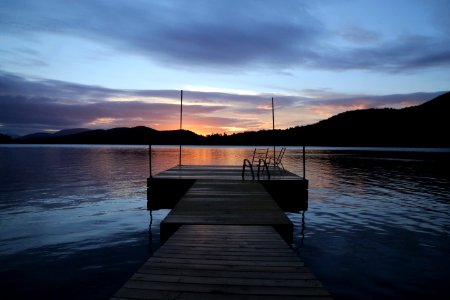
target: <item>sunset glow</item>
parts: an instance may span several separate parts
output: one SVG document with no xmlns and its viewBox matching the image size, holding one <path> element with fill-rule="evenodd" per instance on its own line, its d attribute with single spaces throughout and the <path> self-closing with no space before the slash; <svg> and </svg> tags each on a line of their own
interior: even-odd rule
<svg viewBox="0 0 450 300">
<path fill-rule="evenodd" d="M 144 125 L 160 130 L 174 130 L 179 128 L 180 90 L 184 90 L 183 102 L 184 128 L 200 134 L 229 133 L 272 128 L 271 99 L 275 101 L 275 127 L 280 129 L 311 124 L 348 110 L 385 107 L 400 108 L 425 102 L 448 90 L 450 79 L 450 25 L 448 16 L 450 5 L 448 1 L 383 1 L 355 0 L 342 2 L 324 1 L 264 1 L 264 6 L 254 1 L 167 1 L 108 1 L 92 0 L 66 1 L 48 0 L 36 1 L 17 0 L 2 2 L 0 29 L 4 43 L 0 43 L 0 131 L 14 136 L 52 129 L 128 127 Z"/>
</svg>

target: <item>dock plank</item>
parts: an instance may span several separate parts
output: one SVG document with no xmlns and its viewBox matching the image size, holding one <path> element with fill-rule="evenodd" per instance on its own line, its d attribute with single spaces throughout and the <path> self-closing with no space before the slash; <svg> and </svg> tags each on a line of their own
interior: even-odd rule
<svg viewBox="0 0 450 300">
<path fill-rule="evenodd" d="M 331 299 L 330 295 L 322 285 L 306 267 L 296 254 L 271 226 L 211 225 L 183 225 L 130 279 L 115 295 L 113 299 L 270 299 Z M 252 258 L 248 253 L 260 252 L 269 254 L 274 248 L 284 255 L 280 256 L 256 256 Z M 202 254 L 192 254 L 191 244 L 183 244 L 185 240 L 200 239 L 205 243 L 197 246 L 194 252 Z M 216 234 L 226 241 L 229 247 L 209 247 L 217 244 Z M 249 237 L 253 237 L 253 242 L 245 242 Z M 202 250 L 203 245 L 209 250 Z M 262 237 L 258 243 L 257 237 Z"/>
<path fill-rule="evenodd" d="M 253 190 L 251 184 L 247 187 L 242 186 L 239 191 L 229 187 L 235 185 L 235 181 L 259 183 L 263 185 L 263 190 L 268 192 L 276 202 L 284 211 L 295 212 L 307 209 L 307 198 L 308 180 L 293 173 L 276 168 L 270 168 L 270 177 L 266 174 L 255 175 L 254 179 L 248 169 L 242 178 L 242 166 L 229 166 L 187 165 L 180 165 L 151 176 L 147 180 L 148 191 L 147 196 L 148 201 L 147 205 L 149 210 L 165 208 L 172 209 L 195 182 L 197 182 L 195 190 L 191 190 L 187 197 L 193 197 L 204 202 L 207 198 L 210 202 L 220 197 L 223 193 L 227 193 L 230 199 L 235 198 L 236 202 L 243 197 L 248 197 L 246 191 L 249 190 L 253 196 L 254 200 L 258 199 L 259 194 Z"/>
<path fill-rule="evenodd" d="M 223 180 L 242 180 L 242 166 L 228 166 L 206 165 L 181 165 L 159 173 L 155 175 L 155 177 L 162 178 L 180 178 L 203 179 L 210 179 L 217 178 Z M 298 180 L 299 176 L 286 170 L 284 171 L 277 168 L 271 168 L 269 169 L 271 180 Z M 245 179 L 252 179 L 251 171 L 248 168 L 245 173 Z M 267 174 L 260 174 L 260 179 L 266 179 L 268 178 Z M 254 170 L 256 177 L 256 170 Z"/>
<path fill-rule="evenodd" d="M 293 228 L 293 224 L 264 188 L 258 181 L 198 179 L 181 199 L 178 203 L 160 224 L 161 232 L 161 239 L 164 243 L 181 225 L 256 225 L 273 226 L 288 243 L 292 243 Z M 199 239 L 197 243 L 203 243 Z"/>
<path fill-rule="evenodd" d="M 331 299 L 330 295 L 289 246 L 292 242 L 293 225 L 280 207 L 287 211 L 295 211 L 308 208 L 305 203 L 296 203 L 298 195 L 307 195 L 308 181 L 292 173 L 275 169 L 271 170 L 270 181 L 266 173 L 254 180 L 248 171 L 243 179 L 240 166 L 200 166 L 185 165 L 172 168 L 148 179 L 148 200 L 165 201 L 153 204 L 148 204 L 148 208 L 171 208 L 172 210 L 160 224 L 162 246 L 153 255 L 125 284 L 115 295 L 113 299 L 315 299 Z M 294 195 L 292 191 L 304 191 Z"/>
</svg>

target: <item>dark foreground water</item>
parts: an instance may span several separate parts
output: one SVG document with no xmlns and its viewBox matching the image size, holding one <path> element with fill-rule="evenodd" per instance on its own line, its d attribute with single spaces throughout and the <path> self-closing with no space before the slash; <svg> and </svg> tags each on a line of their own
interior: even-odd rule
<svg viewBox="0 0 450 300">
<path fill-rule="evenodd" d="M 147 146 L 0 146 L 0 284 L 2 299 L 38 298 L 57 299 L 108 299 L 159 246 L 159 223 L 169 211 L 165 210 L 153 212 L 151 217 L 146 208 L 146 178 L 149 172 Z M 307 148 L 307 177 L 310 181 L 309 208 L 302 219 L 302 214 L 288 214 L 295 225 L 295 248 L 303 260 L 337 299 L 449 298 L 450 294 L 450 157 L 449 151 L 398 149 L 331 149 Z M 251 156 L 252 148 L 212 148 L 192 147 L 183 149 L 183 164 L 241 164 L 242 158 Z M 162 171 L 178 162 L 178 148 L 158 147 L 153 154 L 153 172 Z M 286 152 L 285 167 L 301 174 L 301 149 L 291 148 Z"/>
</svg>

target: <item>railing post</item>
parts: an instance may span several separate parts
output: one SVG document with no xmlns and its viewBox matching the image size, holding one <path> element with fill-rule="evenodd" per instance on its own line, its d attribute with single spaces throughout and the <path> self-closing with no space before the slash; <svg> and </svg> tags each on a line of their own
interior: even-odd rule
<svg viewBox="0 0 450 300">
<path fill-rule="evenodd" d="M 303 179 L 306 179 L 306 170 L 305 155 L 305 147 L 303 144 Z"/>
<path fill-rule="evenodd" d="M 152 145 L 149 145 L 149 152 L 148 150 L 149 156 L 149 178 L 152 178 Z"/>
<path fill-rule="evenodd" d="M 259 180 L 260 176 L 260 168 L 262 163 L 263 165 L 263 170 L 264 172 L 264 168 L 265 168 L 267 172 L 267 176 L 270 181 L 270 173 L 266 160 L 262 159 L 259 159 L 257 173 L 257 177 Z"/>
<path fill-rule="evenodd" d="M 242 176 L 242 180 L 246 179 L 245 178 L 245 170 L 247 165 L 248 165 L 251 171 L 253 181 L 255 178 L 255 177 L 252 165 L 248 159 L 244 159 L 243 163 Z"/>
</svg>

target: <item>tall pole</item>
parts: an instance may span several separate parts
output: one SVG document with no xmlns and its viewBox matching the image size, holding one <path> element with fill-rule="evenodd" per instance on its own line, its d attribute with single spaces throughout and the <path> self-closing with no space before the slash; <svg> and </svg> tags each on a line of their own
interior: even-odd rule
<svg viewBox="0 0 450 300">
<path fill-rule="evenodd" d="M 180 109 L 180 130 L 182 130 L 183 113 L 183 90 L 181 90 L 181 95 L 180 99 L 181 97 L 180 101 L 181 99 L 180 104 L 181 102 Z"/>
<path fill-rule="evenodd" d="M 180 105 L 180 137 L 179 154 L 179 165 L 181 168 L 182 157 L 181 153 L 181 149 L 182 145 L 181 146 L 182 129 L 183 111 L 183 90 L 181 90 L 180 100 L 181 98 Z"/>
<path fill-rule="evenodd" d="M 149 156 L 149 177 L 152 178 L 152 146 L 150 143 L 149 148 L 149 154 L 148 152 Z"/>
<path fill-rule="evenodd" d="M 275 165 L 276 155 L 275 138 L 275 119 L 274 104 L 274 100 L 272 96 L 272 113 L 273 129 L 273 155 L 274 167 Z"/>
<path fill-rule="evenodd" d="M 305 152 L 305 145 L 303 145 L 303 179 L 307 178 L 306 177 L 306 167 Z"/>
</svg>

